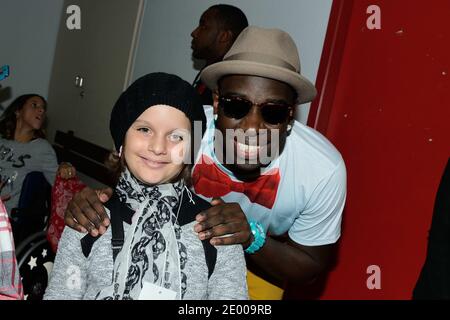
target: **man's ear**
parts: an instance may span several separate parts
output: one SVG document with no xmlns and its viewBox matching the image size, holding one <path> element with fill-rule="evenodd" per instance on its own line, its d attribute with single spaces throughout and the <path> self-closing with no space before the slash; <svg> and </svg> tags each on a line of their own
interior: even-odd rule
<svg viewBox="0 0 450 320">
<path fill-rule="evenodd" d="M 216 89 L 213 93 L 213 112 L 214 114 L 218 114 L 218 106 L 219 98 L 219 94 L 217 90 Z"/>
<path fill-rule="evenodd" d="M 219 42 L 223 42 L 221 43 L 227 42 L 231 42 L 233 37 L 233 35 L 232 31 L 228 30 L 221 30 L 218 37 Z"/>
</svg>

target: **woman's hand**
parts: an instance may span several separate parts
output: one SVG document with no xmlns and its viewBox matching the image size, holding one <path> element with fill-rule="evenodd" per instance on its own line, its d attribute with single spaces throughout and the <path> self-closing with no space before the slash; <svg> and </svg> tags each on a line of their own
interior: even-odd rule
<svg viewBox="0 0 450 320">
<path fill-rule="evenodd" d="M 11 195 L 7 194 L 5 195 L 1 195 L 0 198 L 1 201 L 4 202 L 10 199 L 11 197 Z M 0 193 L 6 183 L 6 181 L 0 181 Z"/>
<path fill-rule="evenodd" d="M 76 177 L 76 170 L 74 166 L 73 166 L 69 163 L 64 162 L 60 164 L 58 170 L 58 176 L 59 176 L 63 179 L 70 179 Z"/>
</svg>

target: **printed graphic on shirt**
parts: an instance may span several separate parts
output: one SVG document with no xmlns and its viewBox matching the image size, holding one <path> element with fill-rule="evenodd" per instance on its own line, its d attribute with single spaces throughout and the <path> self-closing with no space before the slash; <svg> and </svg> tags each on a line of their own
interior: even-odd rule
<svg viewBox="0 0 450 320">
<path fill-rule="evenodd" d="M 1 143 L 0 148 L 0 161 L 2 161 L 0 165 L 0 182 L 4 183 L 4 187 L 11 184 L 16 180 L 18 174 L 17 170 L 9 171 L 7 175 L 6 172 L 7 166 L 14 168 L 23 168 L 26 164 L 26 160 L 31 159 L 31 155 L 27 153 L 23 154 L 18 154 L 20 155 L 15 154 L 13 149 Z"/>
</svg>

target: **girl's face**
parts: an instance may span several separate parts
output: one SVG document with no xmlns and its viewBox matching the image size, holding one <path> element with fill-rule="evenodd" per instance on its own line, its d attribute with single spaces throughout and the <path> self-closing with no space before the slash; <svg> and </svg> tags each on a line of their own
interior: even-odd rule
<svg viewBox="0 0 450 320">
<path fill-rule="evenodd" d="M 191 127 L 190 122 L 184 113 L 177 109 L 166 105 L 156 105 L 149 108 L 139 116 L 137 120 L 133 123 L 126 133 L 123 151 L 127 166 L 131 173 L 142 182 L 152 185 L 161 184 L 169 182 L 181 172 L 185 165 L 183 160 L 190 147 L 190 133 Z"/>
<path fill-rule="evenodd" d="M 46 114 L 46 105 L 44 101 L 39 97 L 35 96 L 28 99 L 25 103 L 21 109 L 16 112 L 18 122 L 21 122 L 22 125 L 34 130 L 40 130 L 45 120 Z"/>
</svg>

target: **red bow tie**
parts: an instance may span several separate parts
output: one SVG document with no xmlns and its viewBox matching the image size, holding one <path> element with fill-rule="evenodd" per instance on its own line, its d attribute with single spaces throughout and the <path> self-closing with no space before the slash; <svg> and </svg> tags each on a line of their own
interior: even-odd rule
<svg viewBox="0 0 450 320">
<path fill-rule="evenodd" d="M 237 182 L 232 180 L 228 175 L 221 171 L 213 161 L 208 157 L 203 154 L 200 162 L 196 164 L 193 173 L 193 181 L 195 192 L 206 197 L 221 197 L 233 191 L 245 194 L 252 203 L 257 203 L 269 209 L 272 208 L 275 200 L 280 179 L 279 169 L 271 169 L 268 174 L 262 175 L 256 180 L 251 182 Z"/>
</svg>

